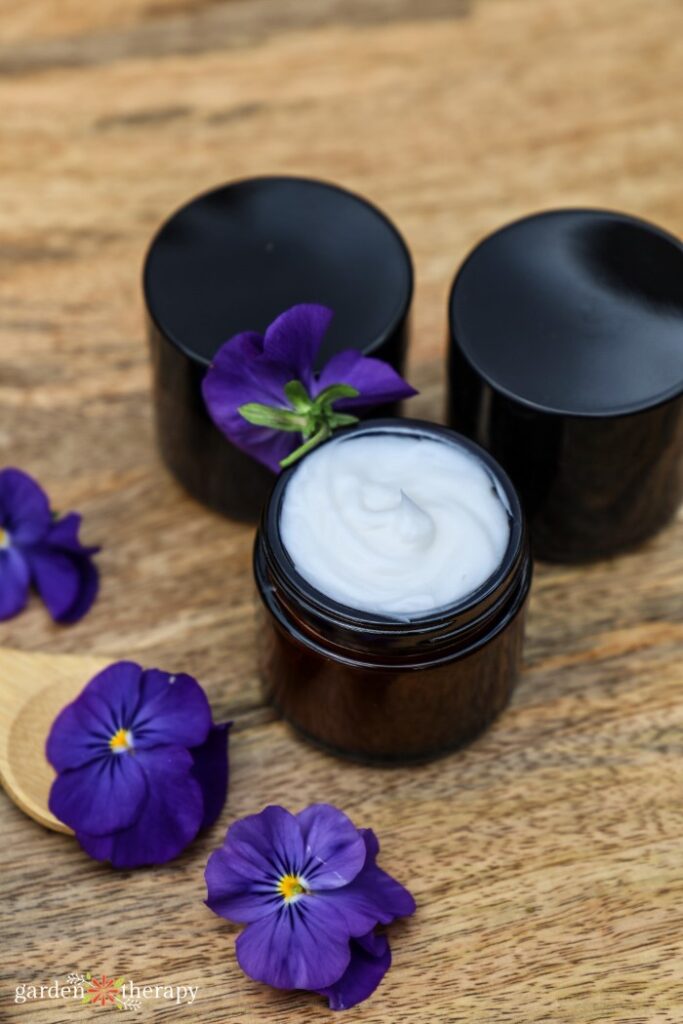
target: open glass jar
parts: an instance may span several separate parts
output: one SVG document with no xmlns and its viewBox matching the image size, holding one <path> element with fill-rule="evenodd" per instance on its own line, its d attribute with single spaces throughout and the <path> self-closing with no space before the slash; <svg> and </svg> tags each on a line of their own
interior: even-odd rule
<svg viewBox="0 0 683 1024">
<path fill-rule="evenodd" d="M 336 435 L 328 444 L 353 444 L 357 439 L 386 433 L 441 442 L 473 455 L 484 467 L 509 517 L 509 538 L 503 558 L 489 579 L 455 604 L 408 617 L 376 614 L 345 606 L 314 587 L 298 572 L 282 538 L 280 526 L 284 496 L 300 466 L 296 465 L 281 474 L 265 507 L 255 543 L 254 572 L 264 609 L 260 669 L 267 697 L 300 733 L 335 753 L 365 761 L 398 762 L 427 759 L 456 748 L 482 731 L 507 704 L 520 669 L 526 604 L 531 580 L 531 563 L 525 523 L 518 497 L 508 477 L 491 457 L 471 441 L 442 426 L 408 419 L 364 421 Z"/>
</svg>

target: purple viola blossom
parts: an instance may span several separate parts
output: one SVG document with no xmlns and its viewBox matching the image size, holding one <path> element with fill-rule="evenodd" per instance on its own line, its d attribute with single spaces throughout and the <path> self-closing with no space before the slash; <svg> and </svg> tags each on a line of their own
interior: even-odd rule
<svg viewBox="0 0 683 1024">
<path fill-rule="evenodd" d="M 376 989 L 391 965 L 391 952 L 386 935 L 371 930 L 367 935 L 351 940 L 350 945 L 351 956 L 349 964 L 345 972 L 335 984 L 319 990 L 317 993 L 327 998 L 330 1009 L 335 1010 L 349 1009 L 368 998 Z"/>
<path fill-rule="evenodd" d="M 227 736 L 229 724 L 215 725 L 205 692 L 193 677 L 183 674 L 174 675 L 155 669 L 145 670 L 133 662 L 123 661 L 110 665 L 92 679 L 77 698 L 60 712 L 53 724 L 46 745 L 46 756 L 58 774 L 52 785 L 48 804 L 52 813 L 74 831 L 81 846 L 93 859 L 110 861 L 117 869 L 164 863 L 180 854 L 202 829 L 214 823 L 225 801 L 228 781 Z"/>
<path fill-rule="evenodd" d="M 0 619 L 8 619 L 25 608 L 31 584 L 35 587 L 56 623 L 75 623 L 90 609 L 97 595 L 99 579 L 92 557 L 99 549 L 82 545 L 78 539 L 81 517 L 74 512 L 55 520 L 46 494 L 34 479 L 19 469 L 7 468 L 0 470 Z"/>
<path fill-rule="evenodd" d="M 280 806 L 268 806 L 259 814 L 240 819 L 229 828 L 222 847 L 211 855 L 206 868 L 207 904 L 216 914 L 246 926 L 236 941 L 237 962 L 250 978 L 284 989 L 306 989 L 327 996 L 333 1009 L 348 1008 L 371 995 L 391 963 L 388 941 L 374 929 L 414 912 L 415 902 L 409 892 L 376 864 L 379 843 L 371 830 L 357 829 L 344 813 L 331 805 L 315 804 L 295 815 Z"/>
<path fill-rule="evenodd" d="M 212 419 L 233 444 L 275 472 L 329 436 L 334 429 L 357 421 L 356 412 L 410 397 L 417 393 L 389 364 L 351 349 L 335 354 L 318 373 L 314 367 L 319 350 L 333 316 L 333 311 L 321 305 L 300 304 L 284 312 L 262 334 L 246 332 L 234 336 L 219 349 L 203 381 L 203 397 Z"/>
</svg>

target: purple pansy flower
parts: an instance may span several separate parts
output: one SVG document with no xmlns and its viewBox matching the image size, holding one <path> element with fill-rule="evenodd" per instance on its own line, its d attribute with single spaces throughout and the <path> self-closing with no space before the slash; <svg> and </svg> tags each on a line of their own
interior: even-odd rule
<svg viewBox="0 0 683 1024">
<path fill-rule="evenodd" d="M 227 832 L 223 847 L 212 854 L 206 867 L 207 905 L 218 915 L 247 926 L 236 941 L 237 962 L 249 977 L 281 989 L 308 989 L 326 996 L 332 1009 L 347 1009 L 371 995 L 390 966 L 391 958 L 387 938 L 374 930 L 414 911 L 415 903 L 412 894 L 375 864 L 380 845 L 371 829 L 357 829 L 344 813 L 331 805 L 315 804 L 295 815 L 280 806 L 267 806 L 261 813 L 236 821 Z"/>
<path fill-rule="evenodd" d="M 265 335 L 249 332 L 238 334 L 222 345 L 204 379 L 202 393 L 211 418 L 231 442 L 275 472 L 289 464 L 328 437 L 335 428 L 357 422 L 355 412 L 381 404 L 399 401 L 417 393 L 389 364 L 351 349 L 334 354 L 318 374 L 313 370 L 317 355 L 333 316 L 333 311 L 321 305 L 300 304 L 282 313 L 266 330 Z"/>
<path fill-rule="evenodd" d="M 76 623 L 90 608 L 98 592 L 98 574 L 91 557 L 99 548 L 83 546 L 78 539 L 81 517 L 73 512 L 57 520 L 52 514 L 47 496 L 35 480 L 19 469 L 7 468 L 0 470 L 0 619 L 7 619 L 19 613 L 26 605 L 31 584 L 37 589 L 54 620 L 60 623 Z"/>
<path fill-rule="evenodd" d="M 49 808 L 56 817 L 73 829 L 82 848 L 94 859 L 110 861 L 115 868 L 131 868 L 165 862 L 177 856 L 203 828 L 214 823 L 224 803 L 228 784 L 227 733 L 230 724 L 214 725 L 208 700 L 197 680 L 186 674 L 173 675 L 156 669 L 144 670 L 133 662 L 123 661 L 110 665 L 92 679 L 77 698 L 60 712 L 53 724 L 46 745 L 47 758 L 58 773 L 50 791 Z"/>
</svg>

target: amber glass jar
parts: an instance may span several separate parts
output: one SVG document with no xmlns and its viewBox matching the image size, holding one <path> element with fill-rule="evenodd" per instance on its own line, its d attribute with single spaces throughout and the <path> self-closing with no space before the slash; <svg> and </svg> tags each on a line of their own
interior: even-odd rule
<svg viewBox="0 0 683 1024">
<path fill-rule="evenodd" d="M 282 542 L 279 525 L 283 497 L 297 466 L 281 474 L 265 507 L 255 543 L 254 562 L 255 578 L 265 611 L 261 639 L 261 673 L 267 697 L 300 733 L 335 753 L 365 761 L 400 762 L 429 759 L 466 743 L 484 729 L 507 704 L 520 668 L 524 626 L 524 612 L 531 579 L 531 565 L 526 528 L 518 496 L 509 479 L 489 454 L 468 439 L 435 424 L 405 419 L 387 419 L 361 423 L 336 436 L 352 443 L 353 437 L 390 433 L 451 443 L 475 455 L 488 471 L 509 513 L 510 533 L 507 550 L 498 568 L 485 583 L 458 603 L 403 621 L 343 606 L 310 585 L 297 571 Z"/>
</svg>

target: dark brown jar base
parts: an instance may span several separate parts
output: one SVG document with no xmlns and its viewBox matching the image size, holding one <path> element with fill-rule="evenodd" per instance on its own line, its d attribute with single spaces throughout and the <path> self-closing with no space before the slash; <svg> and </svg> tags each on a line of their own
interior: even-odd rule
<svg viewBox="0 0 683 1024">
<path fill-rule="evenodd" d="M 484 731 L 508 704 L 521 668 L 526 599 L 525 592 L 511 617 L 496 635 L 478 649 L 437 666 L 391 669 L 347 664 L 313 650 L 264 615 L 261 624 L 262 649 L 261 672 L 265 696 L 297 732 L 326 751 L 351 760 L 388 766 L 428 761 L 456 750 Z"/>
</svg>

